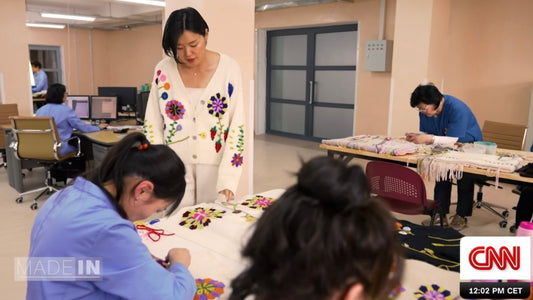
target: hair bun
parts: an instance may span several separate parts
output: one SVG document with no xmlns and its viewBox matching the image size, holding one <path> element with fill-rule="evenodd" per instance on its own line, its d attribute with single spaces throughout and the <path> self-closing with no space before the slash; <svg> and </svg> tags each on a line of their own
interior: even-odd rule
<svg viewBox="0 0 533 300">
<path fill-rule="evenodd" d="M 328 157 L 315 157 L 303 165 L 297 175 L 297 188 L 308 197 L 316 199 L 323 205 L 336 208 L 355 205 L 359 206 L 368 204 L 369 194 L 368 182 L 362 168 L 358 165 L 352 165 L 348 166 L 342 161 Z"/>
</svg>

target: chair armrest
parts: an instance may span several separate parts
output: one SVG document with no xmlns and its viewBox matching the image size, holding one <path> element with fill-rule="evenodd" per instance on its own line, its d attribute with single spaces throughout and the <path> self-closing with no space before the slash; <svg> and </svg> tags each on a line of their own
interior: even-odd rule
<svg viewBox="0 0 533 300">
<path fill-rule="evenodd" d="M 79 136 L 71 136 L 71 137 L 65 140 L 69 145 L 72 145 L 77 146 L 78 151 L 77 152 L 75 155 L 77 157 L 81 155 L 81 141 Z"/>
</svg>

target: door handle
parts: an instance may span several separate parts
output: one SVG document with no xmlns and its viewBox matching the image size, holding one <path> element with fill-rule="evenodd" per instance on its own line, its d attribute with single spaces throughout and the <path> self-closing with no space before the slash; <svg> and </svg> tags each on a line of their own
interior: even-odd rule
<svg viewBox="0 0 533 300">
<path fill-rule="evenodd" d="M 314 81 L 309 81 L 309 102 L 307 103 L 311 104 L 313 103 L 314 93 Z"/>
</svg>

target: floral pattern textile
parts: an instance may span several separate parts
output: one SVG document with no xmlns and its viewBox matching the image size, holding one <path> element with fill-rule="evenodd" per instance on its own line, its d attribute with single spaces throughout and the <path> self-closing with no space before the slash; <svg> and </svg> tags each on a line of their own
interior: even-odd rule
<svg viewBox="0 0 533 300">
<path fill-rule="evenodd" d="M 430 284 L 432 285 L 423 285 L 419 287 L 419 290 L 414 293 L 416 297 L 417 300 L 450 300 L 452 299 L 450 291 L 446 290 L 447 289 L 442 288 L 435 284 Z"/>
<path fill-rule="evenodd" d="M 273 202 L 276 200 L 273 198 L 268 197 L 264 197 L 260 195 L 255 195 L 252 199 L 247 199 L 241 203 L 241 205 L 246 206 L 253 209 L 264 210 Z"/>
<path fill-rule="evenodd" d="M 222 218 L 226 211 L 221 211 L 216 209 L 210 208 L 211 209 L 206 209 L 202 207 L 195 207 L 197 208 L 192 208 L 183 213 L 181 221 L 179 224 L 181 226 L 187 227 L 192 230 L 198 229 L 202 229 L 207 226 L 211 223 L 212 219 Z"/>
<path fill-rule="evenodd" d="M 221 282 L 208 278 L 203 279 L 199 278 L 196 281 L 197 290 L 193 300 L 201 300 L 216 299 L 220 297 L 224 292 L 225 285 Z"/>
</svg>

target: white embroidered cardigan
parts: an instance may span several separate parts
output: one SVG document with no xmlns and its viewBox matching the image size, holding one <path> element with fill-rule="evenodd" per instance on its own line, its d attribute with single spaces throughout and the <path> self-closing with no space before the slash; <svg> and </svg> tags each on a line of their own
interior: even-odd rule
<svg viewBox="0 0 533 300">
<path fill-rule="evenodd" d="M 177 70 L 177 65 L 173 58 L 167 57 L 160 61 L 156 67 L 145 115 L 144 132 L 150 142 L 156 144 L 166 144 L 178 154 L 185 164 L 210 164 L 219 166 L 216 188 L 217 192 L 227 188 L 235 193 L 242 171 L 244 160 L 243 154 L 244 148 L 244 117 L 242 79 L 240 69 L 236 61 L 224 54 L 220 54 L 220 60 L 216 70 L 196 105 L 192 107 L 188 93 Z"/>
</svg>

